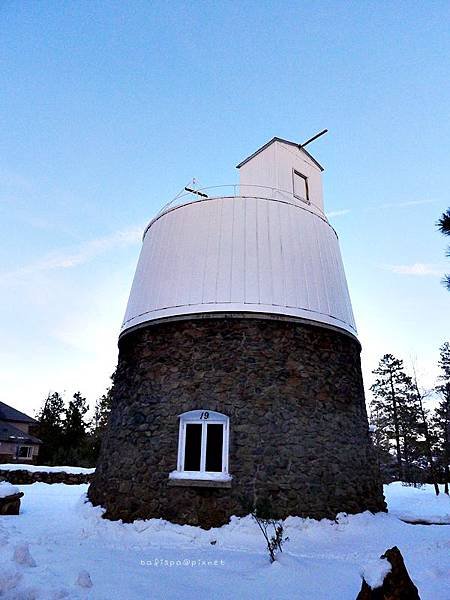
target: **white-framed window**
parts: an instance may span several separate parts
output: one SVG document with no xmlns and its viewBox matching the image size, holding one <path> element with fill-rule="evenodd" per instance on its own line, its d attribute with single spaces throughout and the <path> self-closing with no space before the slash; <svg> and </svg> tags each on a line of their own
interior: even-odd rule
<svg viewBox="0 0 450 600">
<path fill-rule="evenodd" d="M 19 446 L 17 454 L 18 458 L 32 458 L 32 446 Z"/>
<path fill-rule="evenodd" d="M 180 415 L 178 448 L 177 471 L 171 473 L 170 477 L 174 479 L 180 478 L 203 479 L 230 479 L 228 472 L 229 428 L 229 417 L 220 413 L 206 409 L 186 412 Z"/>
<path fill-rule="evenodd" d="M 309 204 L 310 203 L 309 196 L 308 178 L 304 175 L 297 171 L 298 170 L 293 169 L 292 173 L 293 183 L 293 196 Z"/>
</svg>

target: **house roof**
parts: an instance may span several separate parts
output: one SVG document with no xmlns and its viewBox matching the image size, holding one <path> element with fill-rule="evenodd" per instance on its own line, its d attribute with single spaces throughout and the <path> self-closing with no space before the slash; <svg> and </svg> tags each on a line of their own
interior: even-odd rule
<svg viewBox="0 0 450 600">
<path fill-rule="evenodd" d="M 42 442 L 40 439 L 24 432 L 9 423 L 4 421 L 0 421 L 0 441 L 10 442 L 14 443 L 15 442 L 33 444 L 41 444 Z"/>
<path fill-rule="evenodd" d="M 301 144 L 287 140 L 277 137 L 273 137 L 272 139 L 258 149 L 252 154 L 239 163 L 236 168 L 240 168 L 249 161 L 261 152 L 267 148 L 273 143 L 277 141 L 285 144 L 293 146 L 305 153 L 319 168 L 322 172 L 324 169 L 317 160 L 302 147 Z"/>
<path fill-rule="evenodd" d="M 28 423 L 33 424 L 38 422 L 35 419 L 25 414 L 2 402 L 0 402 L 0 421 L 12 421 Z"/>
</svg>

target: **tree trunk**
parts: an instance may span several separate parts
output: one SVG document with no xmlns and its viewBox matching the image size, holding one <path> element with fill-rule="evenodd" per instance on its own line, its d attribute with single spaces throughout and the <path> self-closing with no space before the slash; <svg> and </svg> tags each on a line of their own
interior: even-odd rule
<svg viewBox="0 0 450 600">
<path fill-rule="evenodd" d="M 414 387 L 416 392 L 416 396 L 418 401 L 420 413 L 424 429 L 425 444 L 425 448 L 430 470 L 430 474 L 435 491 L 437 497 L 440 492 L 436 474 L 433 461 L 431 443 L 427 421 L 424 408 L 423 407 L 423 398 L 418 386 L 416 375 L 414 369 Z"/>
<path fill-rule="evenodd" d="M 447 412 L 444 427 L 444 492 L 449 496 L 449 482 L 450 478 L 449 465 L 450 458 L 449 445 L 449 435 L 450 415 L 448 410 Z"/>
<path fill-rule="evenodd" d="M 409 450 L 409 446 L 408 439 L 403 429 L 402 431 L 403 435 L 403 481 L 406 481 L 407 483 L 414 484 L 416 483 L 415 479 L 412 475 L 411 470 L 411 466 Z"/>
<path fill-rule="evenodd" d="M 392 373 L 390 375 L 390 382 L 392 398 L 394 424 L 395 432 L 396 446 L 397 460 L 399 479 L 403 481 L 403 472 L 402 459 L 400 439 L 400 432 L 398 415 L 397 404 L 393 382 Z"/>
</svg>

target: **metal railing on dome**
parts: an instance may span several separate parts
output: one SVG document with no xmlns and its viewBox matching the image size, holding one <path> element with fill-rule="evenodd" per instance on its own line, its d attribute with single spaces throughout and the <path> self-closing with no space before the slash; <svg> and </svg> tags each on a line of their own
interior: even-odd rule
<svg viewBox="0 0 450 600">
<path fill-rule="evenodd" d="M 294 196 L 293 192 L 274 187 L 251 184 L 226 184 L 197 188 L 193 185 L 188 184 L 180 192 L 177 196 L 164 205 L 154 218 L 156 219 L 169 210 L 176 207 L 187 203 L 195 202 L 199 202 L 215 198 L 251 197 L 258 198 L 268 198 L 287 202 L 304 203 L 305 207 L 312 206 L 320 213 L 324 215 L 323 211 L 318 207 L 312 203 Z"/>
</svg>

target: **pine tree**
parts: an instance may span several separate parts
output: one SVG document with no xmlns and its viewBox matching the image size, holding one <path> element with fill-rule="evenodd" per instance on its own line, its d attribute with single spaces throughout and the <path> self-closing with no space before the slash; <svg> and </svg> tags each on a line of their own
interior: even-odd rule
<svg viewBox="0 0 450 600">
<path fill-rule="evenodd" d="M 434 428 L 438 442 L 437 447 L 441 462 L 444 474 L 444 492 L 449 495 L 449 490 L 450 474 L 449 470 L 450 454 L 450 345 L 447 341 L 440 349 L 440 356 L 439 365 L 442 372 L 439 378 L 440 382 L 436 388 L 436 392 L 440 398 L 439 404 L 436 408 L 434 413 L 433 422 Z"/>
<path fill-rule="evenodd" d="M 441 233 L 445 235 L 450 235 L 450 208 L 448 208 L 446 212 L 443 213 L 437 223 L 437 226 Z M 450 292 L 450 274 L 444 275 L 443 283 L 447 288 Z M 450 246 L 449 246 L 446 253 L 447 257 L 450 257 Z"/>
<path fill-rule="evenodd" d="M 430 476 L 432 482 L 434 486 L 436 495 L 439 495 L 439 489 L 438 480 L 435 468 L 432 449 L 433 443 L 431 430 L 429 422 L 428 412 L 425 408 L 424 401 L 427 395 L 427 392 L 422 391 L 419 385 L 415 368 L 413 365 L 413 376 L 411 379 L 411 396 L 413 400 L 417 405 L 417 411 L 420 422 L 420 428 L 424 438 L 423 445 L 429 468 Z"/>
<path fill-rule="evenodd" d="M 411 384 L 411 379 L 404 373 L 403 361 L 390 354 L 385 354 L 381 359 L 377 368 L 372 372 L 378 377 L 371 388 L 374 398 L 371 404 L 372 414 L 378 414 L 378 418 L 384 422 L 385 434 L 391 446 L 393 440 L 397 464 L 398 476 L 402 481 L 405 477 L 404 462 L 409 474 L 412 457 L 411 449 L 416 438 L 415 421 L 415 414 L 408 394 Z"/>
<path fill-rule="evenodd" d="M 391 472 L 392 457 L 389 451 L 390 449 L 390 438 L 388 433 L 389 429 L 388 424 L 388 418 L 383 410 L 382 412 L 379 407 L 374 407 L 372 403 L 370 415 L 371 435 L 377 458 L 378 465 L 383 474 L 384 473 L 389 481 L 391 477 Z"/>
<path fill-rule="evenodd" d="M 89 459 L 91 464 L 94 465 L 97 461 L 100 450 L 102 439 L 105 434 L 109 417 L 111 411 L 112 395 L 113 386 L 110 386 L 102 396 L 98 398 L 95 405 L 93 418 L 89 435 L 88 443 L 89 449 Z M 115 370 L 111 376 L 112 383 L 114 384 L 114 380 L 116 371 Z"/>
<path fill-rule="evenodd" d="M 102 438 L 105 433 L 108 420 L 111 408 L 112 392 L 112 388 L 108 388 L 106 392 L 97 400 L 94 411 L 93 425 L 90 438 L 90 442 L 92 462 L 95 463 L 99 454 Z"/>
<path fill-rule="evenodd" d="M 88 424 L 85 419 L 88 408 L 87 402 L 80 392 L 75 392 L 66 409 L 63 425 L 62 443 L 60 449 L 56 454 L 55 459 L 60 463 L 77 466 L 85 464 L 88 462 L 86 454 L 88 454 L 87 445 L 87 436 Z"/>
<path fill-rule="evenodd" d="M 438 393 L 441 399 L 435 410 L 434 417 L 434 424 L 438 442 L 437 446 L 444 480 L 444 493 L 449 494 L 450 473 L 449 469 L 450 457 L 450 382 L 439 387 Z"/>
<path fill-rule="evenodd" d="M 408 376 L 406 383 L 406 393 L 404 401 L 400 403 L 398 408 L 400 429 L 400 435 L 404 464 L 403 473 L 404 481 L 414 485 L 422 482 L 424 473 L 427 465 L 424 455 L 424 446 L 420 436 L 423 434 L 423 429 L 418 419 L 418 413 L 417 406 L 411 392 L 411 380 Z"/>
<path fill-rule="evenodd" d="M 446 383 L 450 381 L 450 342 L 445 342 L 440 348 L 440 358 L 438 362 L 439 367 L 443 371 L 439 377 L 440 381 Z"/>
<path fill-rule="evenodd" d="M 98 399 L 95 406 L 94 415 L 94 420 L 93 424 L 94 428 L 94 431 L 103 431 L 106 427 L 107 422 L 111 408 L 112 393 L 112 388 L 108 388 L 106 392 Z"/>
<path fill-rule="evenodd" d="M 49 393 L 36 417 L 38 424 L 38 429 L 37 434 L 43 443 L 40 449 L 39 456 L 40 461 L 44 464 L 54 464 L 55 456 L 62 442 L 63 432 L 63 426 L 62 417 L 64 409 L 64 402 L 62 397 L 58 392 Z"/>
<path fill-rule="evenodd" d="M 83 397 L 80 392 L 74 393 L 73 398 L 69 403 L 65 412 L 64 433 L 65 443 L 73 447 L 78 447 L 86 435 L 87 425 L 84 418 L 88 410 L 87 399 Z"/>
</svg>

